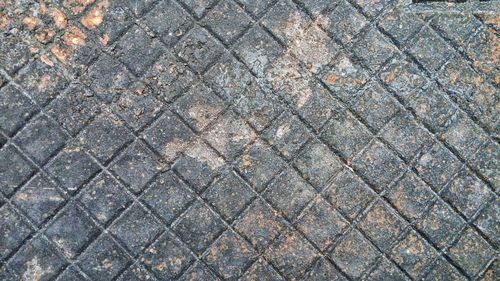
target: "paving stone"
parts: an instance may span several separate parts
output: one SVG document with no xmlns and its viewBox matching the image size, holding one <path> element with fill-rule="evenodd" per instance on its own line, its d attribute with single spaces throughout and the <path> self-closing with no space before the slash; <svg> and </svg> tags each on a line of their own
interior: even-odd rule
<svg viewBox="0 0 500 281">
<path fill-rule="evenodd" d="M 366 2 L 362 0 L 356 0 L 355 3 L 361 7 L 362 11 L 367 15 L 370 17 L 374 17 L 376 16 L 385 9 L 393 4 L 393 0 L 382 0 L 372 4 Z"/>
<path fill-rule="evenodd" d="M 169 224 L 181 214 L 194 199 L 194 195 L 191 191 L 176 175 L 171 172 L 167 172 L 159 175 L 148 187 L 141 197 L 141 200 L 161 218 Z"/>
<path fill-rule="evenodd" d="M 76 146 L 67 146 L 56 156 L 48 163 L 46 168 L 49 174 L 56 179 L 63 188 L 70 193 L 76 192 L 84 184 L 94 175 L 98 173 L 101 169 L 99 165 L 92 158 L 82 151 L 80 147 Z"/>
<path fill-rule="evenodd" d="M 282 47 L 269 35 L 260 27 L 256 26 L 253 26 L 240 38 L 235 47 L 235 51 L 242 59 L 249 68 L 258 76 L 264 76 L 266 68 L 276 59 L 277 59 L 282 52 Z M 257 1 L 261 3 L 266 1 Z"/>
<path fill-rule="evenodd" d="M 375 81 L 371 81 L 366 84 L 364 88 L 352 95 L 351 99 L 348 100 L 348 103 L 355 112 L 360 115 L 367 124 L 376 130 L 381 129 L 393 116 L 399 112 L 401 108 L 389 92 L 385 91 L 379 83 Z"/>
<path fill-rule="evenodd" d="M 407 101 L 408 106 L 414 110 L 416 116 L 425 124 L 433 130 L 437 132 L 442 131 L 448 127 L 451 118 L 457 110 L 456 106 L 453 105 L 451 100 L 446 97 L 446 93 L 439 89 L 436 84 L 433 84 L 420 92 L 413 93 Z"/>
<path fill-rule="evenodd" d="M 23 1 L 0 3 L 0 180 L 0 229 L 5 229 L 0 236 L 0 280 L 142 280 L 496 280 L 498 275 L 498 148 L 499 125 L 496 87 L 500 84 L 498 62 L 498 20 L 490 2 L 425 3 L 421 1 L 365 0 L 164 0 L 66 0 L 45 2 Z"/>
<path fill-rule="evenodd" d="M 152 179 L 159 169 L 158 157 L 146 146 L 144 142 L 137 140 L 123 152 L 111 166 L 111 170 L 124 182 L 136 193 L 140 192 L 144 187 L 144 185 Z"/>
<path fill-rule="evenodd" d="M 59 256 L 54 248 L 44 239 L 40 236 L 37 236 L 25 244 L 8 263 L 7 266 L 18 275 L 29 280 L 29 279 L 50 280 L 56 276 L 59 270 L 60 270 L 65 266 L 66 262 Z"/>
<path fill-rule="evenodd" d="M 307 208 L 302 216 L 298 219 L 297 224 L 298 229 L 310 240 L 321 250 L 327 249 L 341 234 L 344 228 L 348 226 L 347 222 L 338 211 L 337 211 L 322 198 L 318 198 L 313 201 L 311 206 Z"/>
<path fill-rule="evenodd" d="M 85 88 L 81 88 L 78 84 L 71 84 L 67 89 L 53 100 L 46 108 L 46 113 L 51 117 L 73 136 L 74 136 L 82 129 L 92 121 L 90 120 L 97 115 L 100 109 L 99 102 L 96 96 L 89 90 Z"/>
<path fill-rule="evenodd" d="M 391 255 L 394 259 L 396 263 L 400 265 L 411 277 L 416 279 L 424 273 L 438 255 L 437 251 L 433 248 L 419 235 L 412 230 L 402 241 L 392 249 Z"/>
<path fill-rule="evenodd" d="M 401 218 L 394 210 L 380 200 L 377 200 L 373 206 L 369 209 L 364 217 L 360 220 L 359 225 L 361 229 L 374 243 L 378 248 L 387 253 L 393 244 L 397 242 L 400 238 L 408 224 L 408 223 Z"/>
<path fill-rule="evenodd" d="M 228 54 L 225 54 L 203 75 L 213 90 L 215 91 L 227 101 L 232 101 L 240 97 L 247 87 L 251 83 L 253 78 L 249 70 L 233 56 Z"/>
<path fill-rule="evenodd" d="M 56 280 L 59 281 L 67 280 L 70 281 L 78 281 L 85 280 L 85 277 L 77 270 L 75 266 L 69 266 L 62 272 Z"/>
<path fill-rule="evenodd" d="M 498 81 L 496 81 L 499 74 L 498 69 L 499 68 L 495 68 L 496 62 L 495 64 L 496 59 L 494 53 L 492 52 L 492 48 L 495 44 L 497 38 L 494 31 L 489 29 L 483 28 L 465 45 L 467 55 L 471 58 L 473 66 L 480 71 L 488 75 L 488 77 L 494 79 L 493 83 L 498 86 Z"/>
<path fill-rule="evenodd" d="M 417 91 L 427 83 L 427 79 L 414 63 L 409 61 L 400 55 L 397 55 L 390 59 L 384 67 L 380 70 L 379 75 L 383 83 L 387 85 L 393 92 L 405 102 L 408 102 L 413 96 L 413 92 Z"/>
<path fill-rule="evenodd" d="M 161 280 L 175 278 L 179 276 L 194 260 L 193 256 L 187 248 L 174 238 L 172 234 L 168 233 L 164 233 L 146 250 L 143 256 L 138 260 L 151 270 L 156 277 Z"/>
<path fill-rule="evenodd" d="M 335 263 L 342 270 L 351 278 L 359 278 L 364 272 L 368 270 L 375 261 L 380 253 L 356 230 L 352 229 L 347 234 L 342 237 L 341 241 L 336 244 L 329 255 Z"/>
<path fill-rule="evenodd" d="M 78 206 L 71 204 L 68 208 L 55 218 L 45 232 L 48 238 L 52 240 L 62 251 L 65 256 L 69 258 L 73 258 L 77 255 L 99 234 L 99 230 L 89 217 Z"/>
<path fill-rule="evenodd" d="M 306 14 L 299 10 L 291 0 L 281 0 L 273 6 L 261 20 L 262 24 L 275 36 L 287 45 L 297 34 L 297 30 L 303 29 L 307 27 L 310 21 Z"/>
<path fill-rule="evenodd" d="M 402 12 L 401 9 L 396 9 L 394 10 L 382 15 L 380 19 L 378 24 L 382 29 L 393 37 L 397 41 L 401 44 L 408 40 L 413 35 L 418 32 L 424 23 L 416 14 Z"/>
<path fill-rule="evenodd" d="M 301 0 L 300 3 L 305 7 L 307 11 L 315 17 L 321 16 L 324 11 L 328 8 L 332 8 L 330 7 L 333 6 L 331 2 L 327 0 L 318 0 L 320 1 L 314 0 Z"/>
<path fill-rule="evenodd" d="M 151 280 L 155 281 L 157 280 L 152 273 L 151 273 L 143 267 L 140 266 L 136 264 L 127 269 L 124 273 L 120 275 L 120 277 L 116 280 L 122 281 L 129 280 L 138 281 L 147 280 Z"/>
<path fill-rule="evenodd" d="M 268 182 L 277 174 L 280 172 L 285 163 L 268 145 L 261 141 L 257 141 L 250 146 L 246 148 L 241 158 L 238 162 L 238 170 L 242 173 L 252 186 L 254 188 L 259 192 L 263 190 Z"/>
<path fill-rule="evenodd" d="M 243 6 L 246 11 L 255 17 L 259 17 L 260 16 L 266 11 L 274 4 L 274 0 L 251 1 L 253 0 L 235 0 Z"/>
<path fill-rule="evenodd" d="M 416 170 L 420 177 L 436 191 L 440 191 L 445 183 L 459 170 L 460 164 L 459 160 L 447 149 L 441 143 L 435 143 L 429 151 L 422 155 L 415 166 Z"/>
<path fill-rule="evenodd" d="M 96 219 L 102 223 L 106 223 L 117 216 L 120 213 L 129 205 L 132 198 L 125 192 L 125 188 L 114 178 L 109 173 L 101 173 L 88 184 L 81 193 L 79 200 Z"/>
<path fill-rule="evenodd" d="M 115 115 L 111 113 L 102 113 L 87 126 L 77 137 L 81 146 L 87 151 L 91 153 L 102 162 L 107 162 L 123 147 L 132 140 L 132 136 L 128 129 L 126 128 L 124 123 Z"/>
<path fill-rule="evenodd" d="M 362 58 L 371 70 L 375 71 L 379 69 L 389 58 L 396 54 L 396 47 L 392 44 L 375 28 L 370 28 L 353 46 L 353 52 L 358 56 Z"/>
<path fill-rule="evenodd" d="M 163 42 L 169 47 L 172 47 L 183 36 L 191 29 L 193 24 L 188 15 L 182 8 L 173 1 L 162 1 L 142 18 L 142 22 L 156 34 L 160 37 Z"/>
<path fill-rule="evenodd" d="M 498 247 L 500 241 L 496 234 L 499 232 L 500 228 L 499 224 L 497 223 L 499 218 L 499 201 L 497 196 L 488 206 L 484 208 L 481 214 L 479 215 L 474 223 L 492 242 L 493 240 L 493 245 Z"/>
<path fill-rule="evenodd" d="M 495 252 L 491 246 L 480 236 L 472 228 L 468 228 L 463 234 L 455 245 L 449 249 L 449 253 L 450 257 L 462 267 L 469 276 L 476 276 L 495 255 Z"/>
<path fill-rule="evenodd" d="M 370 80 L 368 74 L 358 63 L 352 61 L 352 59 L 348 57 L 346 53 L 342 52 L 329 64 L 330 67 L 326 69 L 324 75 L 322 76 L 322 80 L 328 87 L 331 90 L 345 102 L 347 102 L 351 95 Z"/>
<path fill-rule="evenodd" d="M 248 184 L 233 171 L 228 171 L 221 179 L 217 180 L 209 187 L 207 189 L 202 196 L 207 199 L 226 220 L 231 221 L 242 211 L 255 196 Z"/>
<path fill-rule="evenodd" d="M 419 125 L 413 116 L 405 112 L 400 112 L 393 119 L 388 122 L 386 126 L 382 129 L 380 133 L 384 139 L 386 141 L 408 162 L 414 159 L 414 157 L 423 151 L 426 151 L 433 141 L 431 134 Z"/>
<path fill-rule="evenodd" d="M 227 230 L 216 240 L 208 250 L 204 258 L 207 265 L 213 267 L 224 279 L 233 279 L 239 277 L 254 258 L 255 252 L 248 243 L 234 232 L 230 230 Z"/>
<path fill-rule="evenodd" d="M 390 191 L 385 195 L 398 212 L 402 214 L 407 220 L 414 221 L 420 219 L 428 208 L 437 198 L 430 187 L 412 172 L 408 172 L 403 177 L 396 185 L 392 187 Z"/>
<path fill-rule="evenodd" d="M 13 204 L 24 212 L 36 225 L 40 225 L 48 218 L 54 215 L 59 207 L 65 202 L 65 199 L 57 189 L 54 184 L 49 181 L 46 177 L 41 174 L 38 174 L 34 177 L 16 192 L 12 198 Z"/>
<path fill-rule="evenodd" d="M 134 25 L 125 35 L 120 38 L 114 50 L 118 58 L 122 61 L 137 75 L 139 75 L 148 69 L 154 62 L 164 51 L 162 45 L 159 41 L 152 39 L 140 28 Z"/>
<path fill-rule="evenodd" d="M 106 1 L 100 1 L 85 13 L 85 14 L 80 21 L 87 29 L 91 30 L 104 42 L 109 44 L 113 42 L 132 24 L 133 16 L 120 1 L 110 3 Z"/>
<path fill-rule="evenodd" d="M 411 46 L 410 51 L 416 58 L 429 72 L 433 72 L 439 69 L 453 54 L 453 53 L 443 40 L 429 27 L 423 27 L 408 44 Z"/>
<path fill-rule="evenodd" d="M 496 192 L 500 186 L 500 178 L 498 172 L 498 152 L 499 150 L 498 145 L 496 142 L 489 140 L 477 153 L 472 160 L 473 165 L 478 169 L 480 173 L 488 179 L 493 186 Z"/>
<path fill-rule="evenodd" d="M 425 217 L 417 224 L 417 228 L 427 236 L 437 247 L 441 249 L 449 246 L 459 231 L 463 228 L 465 221 L 447 205 L 442 200 L 438 200 L 433 205 Z"/>
<path fill-rule="evenodd" d="M 255 141 L 256 135 L 252 129 L 240 118 L 236 115 L 230 112 L 227 112 L 217 120 L 212 128 L 207 131 L 206 136 L 207 141 L 228 160 L 234 159 L 239 156 L 248 143 Z"/>
<path fill-rule="evenodd" d="M 195 71 L 202 74 L 212 62 L 213 63 L 223 52 L 223 45 L 220 43 L 203 28 L 196 26 L 188 32 L 175 47 L 175 50 L 178 56 L 186 62 Z"/>
<path fill-rule="evenodd" d="M 484 78 L 481 77 L 468 63 L 465 59 L 455 56 L 447 63 L 445 65 L 439 74 L 438 80 L 443 86 L 444 90 L 454 94 L 453 98 L 461 104 L 468 107 L 472 107 L 473 103 L 472 102 L 475 95 L 481 95 L 480 91 L 484 89 L 487 85 L 487 83 L 482 83 Z"/>
<path fill-rule="evenodd" d="M 182 1 L 197 18 L 199 18 L 203 17 L 207 10 L 211 9 L 214 5 L 217 2 L 214 0 L 210 0 L 201 2 L 194 0 L 182 0 Z"/>
<path fill-rule="evenodd" d="M 196 254 L 200 254 L 221 234 L 225 227 L 222 220 L 219 218 L 203 203 L 196 201 L 181 217 L 173 226 L 173 230 Z"/>
<path fill-rule="evenodd" d="M 129 89 L 121 95 L 113 106 L 114 111 L 130 126 L 135 130 L 139 130 L 149 123 L 158 115 L 162 108 L 163 104 L 154 97 L 149 87 L 141 83 L 132 84 Z"/>
<path fill-rule="evenodd" d="M 344 109 L 340 102 L 331 95 L 324 86 L 319 83 L 313 82 L 311 94 L 304 103 L 301 99 L 295 100 L 295 108 L 300 116 L 304 119 L 307 124 L 314 128 L 315 132 L 319 132 L 320 130 L 331 117 L 336 115 Z"/>
<path fill-rule="evenodd" d="M 436 27 L 443 32 L 445 37 L 451 40 L 458 45 L 464 45 L 468 40 L 481 25 L 480 21 L 472 15 L 464 15 L 460 16 L 455 14 L 442 14 L 440 15 L 436 15 L 432 17 L 431 24 Z"/>
<path fill-rule="evenodd" d="M 274 119 L 278 117 L 283 110 L 283 106 L 276 95 L 270 91 L 262 89 L 257 83 L 251 82 L 240 95 L 240 96 L 233 101 L 234 109 L 251 125 L 258 131 L 261 131 L 267 127 Z"/>
<path fill-rule="evenodd" d="M 305 270 L 311 265 L 318 256 L 316 251 L 301 235 L 296 232 L 288 232 L 283 235 L 272 245 L 267 250 L 264 255 L 286 278 L 293 279 L 299 279 L 305 274 Z"/>
<path fill-rule="evenodd" d="M 325 258 L 320 258 L 316 263 L 311 269 L 311 270 L 307 275 L 305 280 L 347 280 L 338 269 L 335 268 L 331 262 L 330 262 Z"/>
<path fill-rule="evenodd" d="M 7 145 L 0 149 L 0 177 L 3 179 L 0 184 L 1 188 L 1 192 L 6 196 L 10 196 L 22 183 L 28 180 L 35 171 L 34 165 L 29 162 L 15 147 L 11 145 Z"/>
<path fill-rule="evenodd" d="M 328 201 L 346 217 L 354 220 L 367 206 L 375 197 L 375 192 L 369 188 L 369 186 L 363 182 L 360 178 L 349 169 L 343 168 L 332 180 L 331 185 L 325 189 L 323 193 Z"/>
<path fill-rule="evenodd" d="M 348 1 L 342 0 L 338 4 L 334 9 L 328 16 L 331 22 L 326 28 L 331 33 L 345 44 L 351 43 L 353 39 L 369 22 L 359 13 L 356 10 Z"/>
<path fill-rule="evenodd" d="M 94 280 L 108 280 L 117 276 L 120 272 L 126 268 L 127 264 L 131 261 L 124 250 L 117 245 L 110 237 L 108 234 L 102 234 L 88 247 L 82 255 L 78 265 L 88 276 Z"/>
<path fill-rule="evenodd" d="M 126 245 L 129 250 L 134 254 L 137 255 L 143 251 L 147 246 L 150 243 L 161 233 L 162 228 L 158 221 L 141 206 L 137 204 L 132 204 L 128 209 L 121 214 L 119 218 L 115 220 L 109 229 L 110 232 Z"/>
<path fill-rule="evenodd" d="M 279 150 L 285 157 L 292 158 L 301 147 L 312 136 L 305 125 L 296 117 L 288 112 L 284 112 L 279 118 L 272 127 L 268 128 L 263 134 L 263 137 Z"/>
<path fill-rule="evenodd" d="M 438 280 L 442 279 L 461 280 L 467 280 L 466 277 L 461 274 L 456 268 L 452 266 L 449 262 L 442 258 L 439 258 L 435 263 L 434 267 L 431 270 L 422 280 Z"/>
<path fill-rule="evenodd" d="M 197 141 L 191 146 L 187 148 L 185 154 L 181 156 L 179 160 L 173 164 L 173 169 L 179 174 L 198 192 L 202 191 L 223 168 L 225 163 L 222 157 L 218 156 L 215 151 L 202 141 Z"/>
<path fill-rule="evenodd" d="M 261 279 L 262 280 L 286 280 L 278 274 L 267 262 L 261 258 L 262 259 L 260 259 L 254 263 L 252 265 L 245 273 L 240 280 L 248 281 L 253 280 Z"/>
<path fill-rule="evenodd" d="M 143 133 L 143 137 L 147 143 L 153 147 L 158 152 L 168 161 L 175 159 L 179 152 L 183 151 L 188 145 L 194 136 L 190 129 L 175 115 L 171 111 L 166 111 L 147 129 Z"/>
<path fill-rule="evenodd" d="M 220 280 L 218 277 L 216 277 L 214 273 L 207 268 L 208 267 L 201 263 L 197 262 L 187 270 L 184 274 L 179 280 L 185 281 L 198 279 L 211 281 Z"/>
<path fill-rule="evenodd" d="M 383 257 L 381 261 L 376 267 L 367 277 L 371 280 L 375 280 L 379 281 L 386 280 L 410 280 L 395 264 L 390 262 L 387 258 Z"/>
<path fill-rule="evenodd" d="M 242 217 L 236 221 L 234 225 L 235 229 L 250 241 L 253 246 L 259 251 L 266 249 L 266 246 L 274 240 L 280 234 L 284 227 L 284 222 L 280 215 L 263 201 L 260 199 L 256 199 L 250 206 L 246 212 L 240 216 Z"/>
<path fill-rule="evenodd" d="M 144 78 L 153 89 L 160 99 L 167 102 L 170 102 L 188 90 L 195 79 L 195 75 L 190 70 L 187 64 L 180 61 L 171 54 L 167 52 L 160 57 L 143 76 Z"/>
<path fill-rule="evenodd" d="M 1 38 L 3 43 L 0 50 L 3 55 L 1 56 L 0 60 L 1 64 L 5 69 L 10 74 L 14 73 L 20 69 L 30 58 L 29 45 L 22 41 L 21 37 L 11 34 L 2 34 Z"/>
<path fill-rule="evenodd" d="M 463 214 L 468 218 L 471 218 L 479 209 L 483 205 L 493 197 L 493 193 L 489 189 L 483 182 L 469 171 L 463 169 L 451 182 L 447 189 L 442 192 L 441 195 L 443 199 L 449 202 Z"/>
<path fill-rule="evenodd" d="M 89 86 L 100 97 L 105 101 L 110 102 L 114 101 L 132 82 L 133 78 L 131 73 L 127 70 L 125 66 L 115 59 L 106 54 L 102 54 L 89 68 L 82 78 L 82 82 Z"/>
<path fill-rule="evenodd" d="M 57 69 L 46 64 L 39 60 L 38 59 L 24 68 L 15 76 L 15 81 L 23 85 L 23 89 L 40 105 L 44 105 L 46 104 L 55 97 L 67 87 L 69 83 Z"/>
<path fill-rule="evenodd" d="M 61 129 L 61 128 L 45 115 L 39 115 L 19 132 L 16 136 L 14 140 L 25 153 L 36 162 L 39 164 L 43 164 L 55 153 L 63 146 L 66 139 L 66 136 Z"/>
<path fill-rule="evenodd" d="M 202 83 L 194 84 L 192 88 L 175 102 L 174 107 L 175 111 L 192 127 L 199 131 L 201 131 L 209 124 L 223 111 L 225 107 L 221 99 L 213 93 L 213 91 Z"/>
<path fill-rule="evenodd" d="M 315 190 L 311 185 L 301 178 L 297 172 L 291 168 L 287 168 L 273 180 L 264 194 L 264 197 L 268 199 L 277 209 L 281 210 L 288 219 L 293 220 L 297 217 L 304 208 L 313 198 L 315 194 Z"/>
<path fill-rule="evenodd" d="M 0 259 L 3 261 L 20 246 L 25 239 L 31 234 L 32 230 L 30 226 L 13 208 L 6 205 L 3 205 L 0 209 L 0 225 L 3 230 L 3 233 L 0 237 Z"/>
<path fill-rule="evenodd" d="M 326 145 L 315 139 L 308 143 L 301 154 L 296 158 L 294 162 L 304 178 L 311 182 L 317 190 L 322 190 L 333 176 L 342 169 L 342 164 L 340 160 Z"/>
<path fill-rule="evenodd" d="M 384 190 L 403 170 L 405 166 L 404 162 L 384 145 L 384 144 L 377 140 L 373 140 L 364 151 L 353 159 L 352 165 L 362 176 L 366 177 L 369 183 L 373 184 L 377 192 Z"/>
<path fill-rule="evenodd" d="M 209 11 L 202 21 L 207 26 L 217 35 L 221 38 L 224 43 L 229 44 L 239 37 L 243 31 L 245 31 L 248 26 L 251 22 L 249 17 L 245 14 L 244 10 L 231 0 L 224 0 L 219 2 L 212 8 Z"/>
</svg>

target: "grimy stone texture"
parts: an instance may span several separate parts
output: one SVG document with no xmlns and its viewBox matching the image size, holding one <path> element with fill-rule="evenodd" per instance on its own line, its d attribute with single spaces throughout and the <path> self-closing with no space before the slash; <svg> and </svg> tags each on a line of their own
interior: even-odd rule
<svg viewBox="0 0 500 281">
<path fill-rule="evenodd" d="M 401 0 L 23 0 L 0 1 L 0 281 L 147 280 L 499 280 L 500 94 L 500 5 L 497 0 L 432 2 Z"/>
</svg>

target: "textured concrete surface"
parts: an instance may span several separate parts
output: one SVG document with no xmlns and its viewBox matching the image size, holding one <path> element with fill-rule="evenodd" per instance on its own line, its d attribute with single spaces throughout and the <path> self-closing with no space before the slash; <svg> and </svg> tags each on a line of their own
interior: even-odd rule
<svg viewBox="0 0 500 281">
<path fill-rule="evenodd" d="M 62 0 L 2 0 L 0 10 L 0 280 L 403 280 L 498 280 L 500 153 L 499 145 L 500 17 L 498 1 L 412 3 L 406 0 Z"/>
</svg>

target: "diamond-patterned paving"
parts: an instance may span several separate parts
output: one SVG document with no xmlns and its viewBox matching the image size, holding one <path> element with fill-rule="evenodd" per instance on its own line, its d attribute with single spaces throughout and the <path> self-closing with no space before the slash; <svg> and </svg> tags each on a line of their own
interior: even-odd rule
<svg viewBox="0 0 500 281">
<path fill-rule="evenodd" d="M 54 0 L 0 0 L 0 281 L 81 280 L 499 280 L 500 200 L 500 5 L 497 0 L 432 2 L 403 0 Z"/>
</svg>

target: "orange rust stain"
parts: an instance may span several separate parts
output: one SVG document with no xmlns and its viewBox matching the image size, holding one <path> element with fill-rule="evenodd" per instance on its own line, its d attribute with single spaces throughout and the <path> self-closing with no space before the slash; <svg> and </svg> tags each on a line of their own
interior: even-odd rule
<svg viewBox="0 0 500 281">
<path fill-rule="evenodd" d="M 23 19 L 23 23 L 29 30 L 33 30 L 37 27 L 38 23 L 37 19 L 33 17 L 26 17 Z"/>
<path fill-rule="evenodd" d="M 337 82 L 338 78 L 337 76 L 332 74 L 333 75 L 328 76 L 327 78 L 327 82 L 329 85 L 333 85 L 335 82 L 336 80 Z"/>
<path fill-rule="evenodd" d="M 7 30 L 10 24 L 10 18 L 5 15 L 1 13 L 0 14 L 0 29 L 3 30 Z"/>
<path fill-rule="evenodd" d="M 107 0 L 103 1 L 102 1 L 92 10 L 81 20 L 81 23 L 86 27 L 90 29 L 94 29 L 98 27 L 102 22 L 107 9 L 109 6 L 109 2 Z"/>
<path fill-rule="evenodd" d="M 35 36 L 35 37 L 40 43 L 44 44 L 50 41 L 55 35 L 55 31 L 51 30 L 53 29 L 45 28 L 37 33 Z"/>
<path fill-rule="evenodd" d="M 50 58 L 48 57 L 49 56 L 45 54 L 41 56 L 40 59 L 42 62 L 49 66 L 53 67 L 54 65 L 54 64 Z"/>
<path fill-rule="evenodd" d="M 66 32 L 63 37 L 63 42 L 64 40 L 65 45 L 72 47 L 81 46 L 85 45 L 86 35 L 82 31 L 75 27 L 70 27 Z"/>
<path fill-rule="evenodd" d="M 67 24 L 67 16 L 61 11 L 57 9 L 53 9 L 51 12 L 51 15 L 54 21 L 56 26 L 61 29 L 62 29 L 66 28 Z"/>
<path fill-rule="evenodd" d="M 51 48 L 51 51 L 56 57 L 60 62 L 64 63 L 66 62 L 69 55 L 67 50 L 62 48 L 61 47 L 57 45 L 53 45 Z"/>
<path fill-rule="evenodd" d="M 106 46 L 108 44 L 109 40 L 109 36 L 106 34 L 104 35 L 103 36 L 99 38 L 100 42 L 103 46 Z"/>
</svg>

